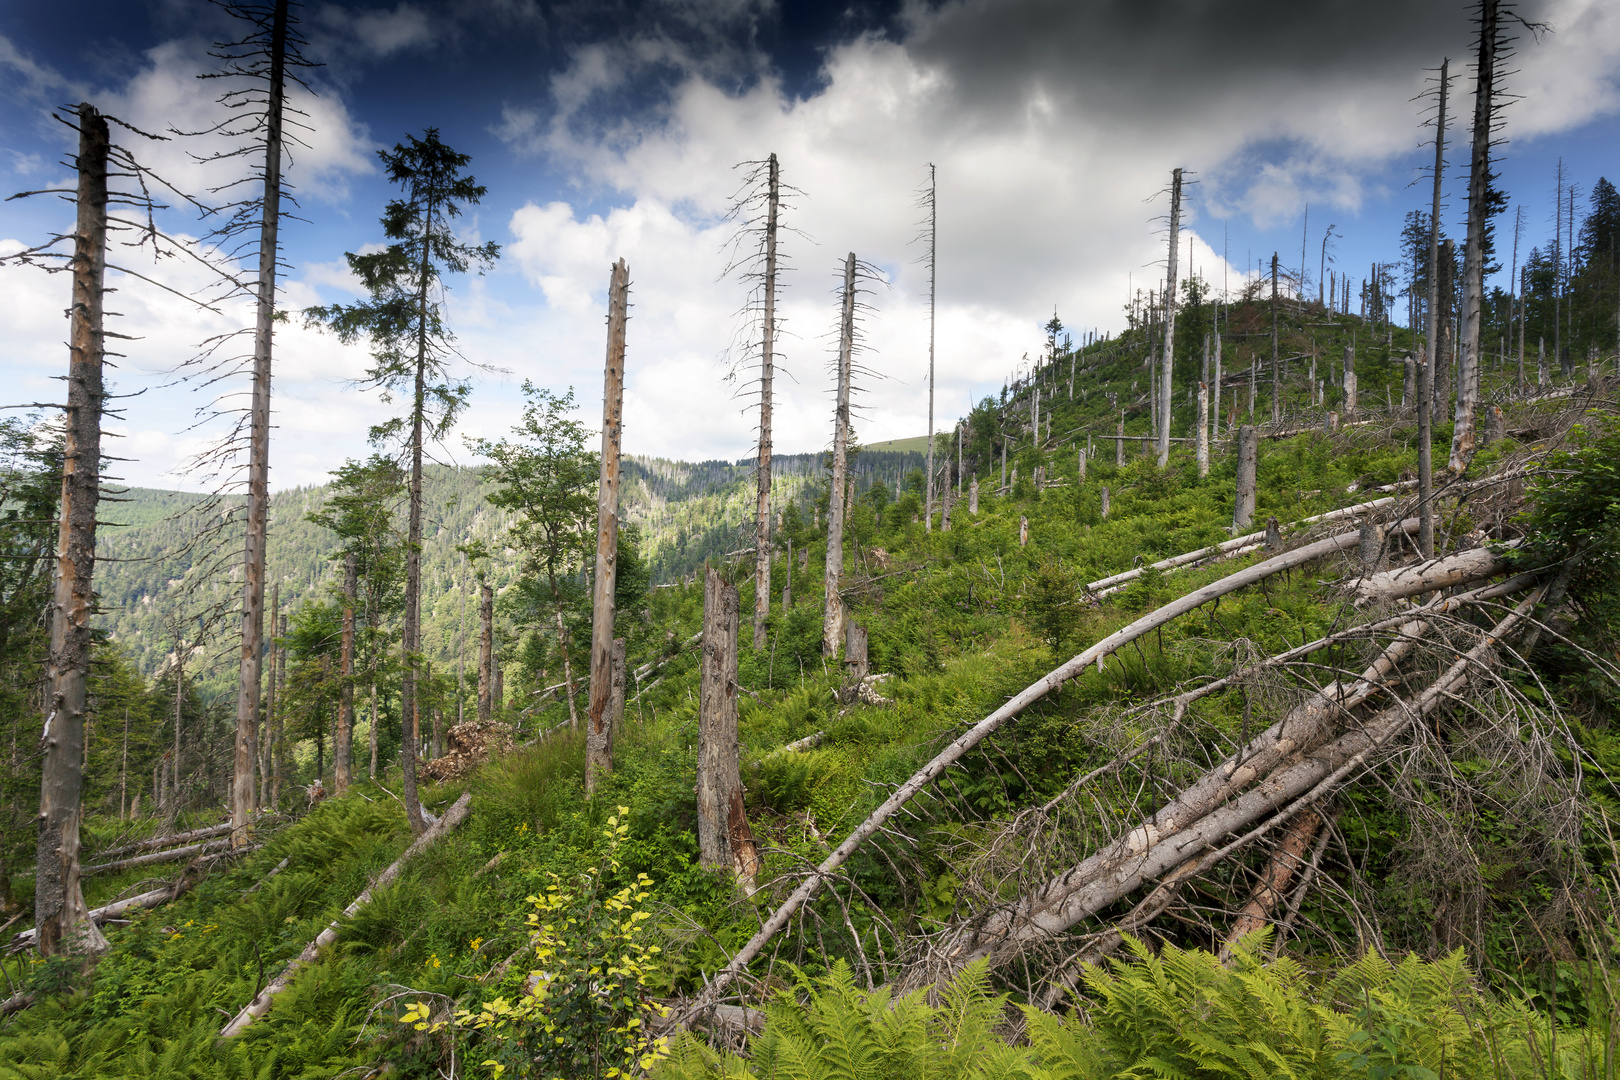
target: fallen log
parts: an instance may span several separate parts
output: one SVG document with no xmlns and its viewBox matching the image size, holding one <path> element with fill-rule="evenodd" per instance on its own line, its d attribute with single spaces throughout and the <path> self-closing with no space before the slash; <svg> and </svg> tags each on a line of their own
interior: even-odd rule
<svg viewBox="0 0 1620 1080">
<path fill-rule="evenodd" d="M 237 1035 L 254 1021 L 268 1013 L 274 998 L 288 987 L 293 977 L 300 968 L 314 961 L 320 952 L 335 940 L 343 919 L 350 918 L 369 903 L 376 891 L 386 887 L 396 880 L 409 860 L 453 830 L 468 816 L 471 793 L 465 793 L 425 832 L 419 837 L 363 891 L 344 911 L 340 919 L 334 920 L 247 1005 L 221 1030 L 220 1037 L 227 1038 Z"/>
<path fill-rule="evenodd" d="M 1360 531 L 1350 531 L 1280 554 L 1204 586 L 1136 620 L 1088 648 L 1036 681 L 955 739 L 892 794 L 825 859 L 766 920 L 758 931 L 695 999 L 691 1009 L 706 1008 L 732 982 L 845 861 L 896 812 L 970 750 L 999 727 L 1095 664 L 1100 668 L 1107 656 L 1196 608 L 1276 574 L 1357 545 Z M 1394 528 L 1407 531 L 1417 528 L 1417 519 L 1408 519 Z"/>
<path fill-rule="evenodd" d="M 1263 530 L 1231 539 L 1088 583 L 1083 587 L 1087 592 L 1095 594 L 1133 580 L 1150 570 L 1164 571 L 1194 563 L 1219 555 L 1234 553 L 1264 543 L 1267 533 Z M 1303 519 L 1288 526 L 1292 528 L 1324 523 L 1361 516 L 1394 504 L 1396 499 L 1392 497 L 1363 503 Z"/>
<path fill-rule="evenodd" d="M 166 836 L 155 837 L 95 853 L 91 858 L 102 859 L 109 859 L 128 854 L 154 850 L 184 844 L 189 844 L 229 834 L 233 828 L 229 822 Z"/>
<path fill-rule="evenodd" d="M 86 876 L 99 873 L 114 872 L 138 867 L 182 860 L 195 855 L 211 854 L 228 849 L 231 843 L 230 838 L 225 838 L 147 854 L 111 862 L 89 865 L 82 868 L 81 873 Z"/>
<path fill-rule="evenodd" d="M 1230 958 L 1233 947 L 1245 937 L 1269 923 L 1272 909 L 1289 888 L 1295 874 L 1305 863 L 1307 852 L 1324 823 L 1322 815 L 1312 809 L 1297 816 L 1278 843 L 1250 897 L 1230 927 L 1219 956 L 1224 962 Z"/>
<path fill-rule="evenodd" d="M 1502 554 L 1487 547 L 1480 547 L 1379 573 L 1362 576 L 1350 583 L 1349 588 L 1358 606 L 1399 599 L 1469 583 L 1498 575 L 1506 570 L 1508 564 Z"/>
<path fill-rule="evenodd" d="M 1178 878 L 1205 872 L 1222 859 L 1317 803 L 1406 729 L 1454 695 L 1479 670 L 1501 639 L 1525 619 L 1549 588 L 1543 584 L 1494 627 L 1415 700 L 1397 702 L 1361 726 L 1265 777 L 1260 783 L 1171 835 L 1160 835 L 1150 848 L 1133 850 L 1121 857 L 1116 845 L 1050 880 L 1040 889 L 972 924 L 959 927 L 934 954 L 929 978 L 950 977 L 969 963 L 985 958 L 993 968 L 1012 959 L 1027 945 L 1063 934 L 1075 924 L 1131 894 L 1142 885 L 1177 871 Z M 1251 830 L 1221 847 L 1217 842 L 1244 829 Z M 1274 816 L 1257 827 L 1250 828 L 1269 814 Z"/>
</svg>

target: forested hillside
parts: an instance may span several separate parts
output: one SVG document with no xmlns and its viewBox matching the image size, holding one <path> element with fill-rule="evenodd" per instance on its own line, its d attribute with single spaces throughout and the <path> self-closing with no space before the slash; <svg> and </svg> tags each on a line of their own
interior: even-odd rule
<svg viewBox="0 0 1620 1080">
<path fill-rule="evenodd" d="M 1147 1080 L 1611 1080 L 1620 1047 L 1620 197 L 1598 178 L 1582 223 L 1560 164 L 1556 237 L 1488 289 L 1504 247 L 1491 156 L 1505 47 L 1496 0 L 1481 0 L 1465 235 L 1442 228 L 1443 120 L 1430 200 L 1361 279 L 1328 264 L 1270 267 L 1230 292 L 1179 263 L 1185 169 L 1170 171 L 1164 283 L 1131 296 L 1116 329 L 1075 335 L 1054 311 L 1043 347 L 965 414 L 935 427 L 936 168 L 918 194 L 928 283 L 927 436 L 861 449 L 863 390 L 890 360 L 866 348 L 882 269 L 852 251 L 840 261 L 826 450 L 775 454 L 777 234 L 796 197 L 775 155 L 742 164 L 732 282 L 746 291 L 739 379 L 757 453 L 739 461 L 623 457 L 631 272 L 621 257 L 609 269 L 602 406 L 526 381 L 521 421 L 502 437 L 465 440 L 472 468 L 433 465 L 475 390 L 455 374 L 442 279 L 494 265 L 502 249 L 452 222 L 487 193 L 432 127 L 380 154 L 392 190 L 378 243 L 346 257 L 365 295 L 303 311 L 307 323 L 369 350 L 368 386 L 402 408 L 323 486 L 269 490 L 278 138 L 289 7 L 243 8 L 266 58 L 264 195 L 236 218 L 263 230 L 240 487 L 204 495 L 103 485 L 100 254 L 76 232 L 69 402 L 59 418 L 0 418 L 0 1012 L 0 1078 L 406 1078 Z M 82 218 L 106 211 L 109 151 L 106 118 L 80 106 Z"/>
</svg>

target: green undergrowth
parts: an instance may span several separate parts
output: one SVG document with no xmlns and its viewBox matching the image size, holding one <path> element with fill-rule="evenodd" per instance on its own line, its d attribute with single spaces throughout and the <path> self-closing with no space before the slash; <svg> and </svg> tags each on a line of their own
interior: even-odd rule
<svg viewBox="0 0 1620 1080">
<path fill-rule="evenodd" d="M 1242 567 L 1240 560 L 1142 577 L 1101 604 L 1082 603 L 1082 583 L 1229 536 L 1233 466 L 1221 457 L 1206 478 L 1180 453 L 1165 470 L 1139 459 L 1118 468 L 1099 454 L 1081 483 L 1070 450 L 1039 457 L 1062 485 L 1037 493 L 1025 483 L 1036 458 L 1022 456 L 1020 484 L 1005 498 L 984 491 L 977 517 L 958 504 L 951 531 L 926 531 L 899 505 L 864 496 L 853 514 L 846 599 L 851 617 L 866 627 L 884 704 L 841 704 L 841 673 L 820 656 L 820 578 L 826 538 L 799 524 L 795 548 L 811 551 L 809 566 L 791 568 L 796 607 L 771 611 L 763 650 L 742 646 L 739 734 L 749 820 L 766 853 L 760 891 L 743 899 L 728 876 L 701 867 L 696 837 L 697 676 L 695 651 L 682 645 L 701 622 L 701 585 L 656 590 L 645 635 L 668 661 L 632 695 L 615 747 L 615 768 L 593 800 L 583 794 L 583 737 L 563 728 L 564 706 L 541 706 L 523 725 L 552 733 L 455 784 L 426 788 L 423 801 L 437 813 L 470 788 L 472 816 L 343 926 L 334 946 L 236 1040 L 218 1041 L 217 1030 L 404 849 L 410 836 L 398 801 L 383 783 L 368 783 L 266 833 L 264 847 L 206 880 L 179 901 L 108 930 L 113 950 L 86 976 L 58 962 L 4 961 L 5 976 L 41 999 L 0 1026 L 0 1077 L 326 1077 L 383 1065 L 400 1077 L 440 1075 L 444 1047 L 396 1022 L 413 1001 L 446 1000 L 473 1010 L 517 990 L 528 962 L 488 976 L 529 941 L 525 916 L 548 887 L 592 878 L 594 891 L 644 887 L 663 950 L 643 982 L 660 996 L 692 991 L 753 934 L 771 907 L 893 788 L 957 734 L 1079 650 L 1165 602 Z M 1345 622 L 1344 563 L 1325 560 L 1212 603 L 1086 670 L 995 734 L 912 804 L 904 847 L 876 840 L 845 866 L 852 880 L 902 934 L 925 930 L 952 916 L 960 896 L 958 846 L 1059 792 L 1078 774 L 1109 762 L 1158 722 L 1132 708 L 1193 677 L 1227 673 L 1235 661 L 1301 644 Z M 1304 1024 L 1321 1051 L 1311 1058 L 1221 1058 L 1218 1066 L 1124 1050 L 1174 1033 L 1105 1031 L 1106 985 L 1091 983 L 1088 1022 L 1027 1019 L 1039 1053 L 985 1042 L 997 1065 L 1034 1076 L 1376 1075 L 1379 1080 L 1432 1080 L 1475 1065 L 1385 1062 L 1355 1040 L 1319 1009 L 1359 1016 L 1332 982 L 1309 989 L 1295 967 L 1243 966 L 1243 985 L 1190 954 L 1173 953 L 1179 990 L 1130 989 L 1160 962 L 1143 957 L 1117 974 L 1120 1023 L 1132 1008 L 1191 1009 L 1188 987 L 1212 987 L 1260 1003 L 1268 1040 Z M 1417 452 L 1399 429 L 1395 439 L 1306 435 L 1264 446 L 1259 515 L 1287 523 L 1368 497 L 1364 489 L 1411 475 Z M 781 957 L 801 970 L 797 1000 L 825 999 L 872 1029 L 877 1013 L 839 965 L 896 945 L 863 904 L 845 911 L 824 893 L 806 920 L 783 935 Z M 1200 700 L 1165 737 L 1168 752 L 1147 764 L 1168 791 L 1272 717 L 1283 700 L 1237 689 Z M 1425 951 L 1442 967 L 1351 970 L 1387 989 L 1405 978 L 1445 981 L 1451 1016 L 1485 1016 L 1488 1002 L 1414 921 L 1385 928 L 1388 952 Z M 1408 827 L 1372 793 L 1349 805 L 1345 826 L 1374 870 L 1394 865 Z M 1507 942 L 1519 912 L 1550 903 L 1552 884 L 1538 868 L 1505 865 L 1485 914 Z M 91 904 L 140 890 L 151 869 L 89 879 Z M 1140 813 L 1139 794 L 1121 785 L 1096 789 L 1097 812 L 1114 820 Z M 698 1075 L 743 1068 L 687 1049 L 667 1069 Z M 620 805 L 629 809 L 611 864 L 603 861 L 604 826 Z M 93 847 L 125 841 L 120 827 L 91 818 Z M 1307 904 L 1307 921 L 1353 939 L 1358 932 Z M 1331 955 L 1338 947 L 1310 930 L 1291 948 Z M 1519 967 L 1516 986 L 1535 994 L 1547 969 Z M 752 611 L 751 572 L 733 566 L 745 614 Z M 922 1030 L 939 1032 L 948 1020 L 913 1003 Z M 1465 508 L 1442 522 L 1446 536 L 1473 528 Z M 977 982 L 959 1009 L 984 1009 L 990 991 Z M 813 1033 L 779 1006 L 772 1027 Z M 812 750 L 787 753 L 785 743 L 823 732 Z M 1346 647 L 1332 662 L 1354 666 L 1359 647 Z M 1100 517 L 1101 486 L 1110 486 L 1111 514 Z M 1482 454 L 1479 470 L 1510 445 Z"/>
</svg>

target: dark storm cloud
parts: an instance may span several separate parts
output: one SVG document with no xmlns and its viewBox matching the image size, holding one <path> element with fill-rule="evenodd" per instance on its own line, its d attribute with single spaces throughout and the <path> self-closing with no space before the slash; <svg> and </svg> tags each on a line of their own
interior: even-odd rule
<svg viewBox="0 0 1620 1080">
<path fill-rule="evenodd" d="M 1469 7 L 1452 0 L 1362 0 L 1321 3 L 1245 0 L 1236 3 L 1112 0 L 968 0 L 916 18 L 907 51 L 950 75 L 960 103 L 992 111 L 1017 106 L 1035 89 L 1066 105 L 1109 110 L 1121 123 L 1182 112 L 1201 113 L 1262 88 L 1274 94 L 1306 93 L 1324 83 L 1363 82 L 1386 75 L 1405 84 L 1422 68 L 1437 67 L 1442 55 L 1462 56 L 1470 39 Z"/>
</svg>

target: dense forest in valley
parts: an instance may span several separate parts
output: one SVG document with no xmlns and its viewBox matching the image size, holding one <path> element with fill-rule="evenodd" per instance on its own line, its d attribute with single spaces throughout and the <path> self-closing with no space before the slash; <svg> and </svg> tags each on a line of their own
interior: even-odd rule
<svg viewBox="0 0 1620 1080">
<path fill-rule="evenodd" d="M 829 449 L 773 455 L 770 426 L 778 161 L 751 162 L 739 220 L 758 235 L 758 457 L 701 463 L 618 455 L 628 269 L 612 271 L 603 438 L 567 395 L 526 384 L 525 420 L 504 439 L 469 440 L 469 467 L 431 463 L 472 390 L 435 367 L 427 282 L 498 256 L 462 240 L 432 208 L 482 194 L 432 129 L 382 155 L 404 195 L 383 218 L 394 247 L 348 258 L 373 295 L 307 314 L 374 351 L 376 386 L 418 387 L 402 419 L 319 487 L 206 494 L 111 487 L 81 501 L 100 409 L 0 421 L 0 720 L 7 749 L 0 863 L 0 1080 L 51 1077 L 1119 1077 L 1605 1078 L 1620 1057 L 1620 853 L 1614 834 L 1620 740 L 1620 194 L 1601 177 L 1580 197 L 1560 166 L 1556 237 L 1534 243 L 1489 170 L 1490 109 L 1475 119 L 1467 235 L 1450 237 L 1420 210 L 1366 275 L 1329 264 L 1270 267 L 1233 292 L 1177 268 L 1182 170 L 1174 171 L 1165 284 L 1130 297 L 1116 331 L 1075 336 L 1054 313 L 1043 350 L 917 452 L 861 448 L 851 431 L 859 396 L 863 263 L 843 262 Z M 1484 287 L 1507 253 L 1510 289 Z"/>
</svg>

